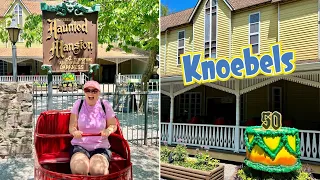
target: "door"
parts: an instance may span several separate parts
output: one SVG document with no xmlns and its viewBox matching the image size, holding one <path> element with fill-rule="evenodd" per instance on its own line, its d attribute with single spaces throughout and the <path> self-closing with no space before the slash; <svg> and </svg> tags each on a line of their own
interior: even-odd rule
<svg viewBox="0 0 320 180">
<path fill-rule="evenodd" d="M 102 78 L 102 82 L 105 83 L 115 83 L 116 67 L 116 65 L 103 65 Z"/>
</svg>

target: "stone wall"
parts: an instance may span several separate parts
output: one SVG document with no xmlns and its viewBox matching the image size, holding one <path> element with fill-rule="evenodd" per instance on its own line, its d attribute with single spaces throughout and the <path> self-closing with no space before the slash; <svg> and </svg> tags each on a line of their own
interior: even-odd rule
<svg viewBox="0 0 320 180">
<path fill-rule="evenodd" d="M 33 127 L 32 116 L 33 108 L 32 99 L 32 83 L 24 82 L 8 82 L 4 83 L 0 83 L 0 158 L 17 157 L 31 157 L 33 145 L 32 144 Z"/>
</svg>

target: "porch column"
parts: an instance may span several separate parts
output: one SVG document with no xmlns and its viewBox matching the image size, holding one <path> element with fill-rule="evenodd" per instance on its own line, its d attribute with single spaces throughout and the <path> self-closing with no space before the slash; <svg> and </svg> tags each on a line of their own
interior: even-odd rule
<svg viewBox="0 0 320 180">
<path fill-rule="evenodd" d="M 118 76 L 118 67 L 119 61 L 118 63 L 119 59 L 117 59 L 116 62 L 116 73 Z"/>
<path fill-rule="evenodd" d="M 234 152 L 238 153 L 239 151 L 240 134 L 240 126 L 239 128 L 240 124 L 240 85 L 239 87 L 240 81 L 238 80 L 235 81 L 236 99 L 236 119 L 235 136 L 235 148 Z"/>
<path fill-rule="evenodd" d="M 168 128 L 168 144 L 171 145 L 172 141 L 173 125 L 174 109 L 174 99 L 173 88 L 173 84 L 171 84 L 170 87 L 170 122 Z"/>
</svg>

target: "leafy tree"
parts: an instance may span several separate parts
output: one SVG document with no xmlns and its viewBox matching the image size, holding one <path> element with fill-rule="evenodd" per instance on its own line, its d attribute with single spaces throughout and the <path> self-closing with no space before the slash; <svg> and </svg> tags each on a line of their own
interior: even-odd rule
<svg viewBox="0 0 320 180">
<path fill-rule="evenodd" d="M 78 0 L 79 3 L 89 7 L 95 4 L 100 4 L 101 8 L 98 19 L 98 44 L 108 44 L 106 51 L 110 51 L 115 43 L 126 52 L 131 52 L 134 47 L 147 51 L 149 55 L 149 59 L 146 70 L 142 76 L 143 90 L 147 90 L 149 80 L 153 72 L 157 54 L 159 53 L 159 41 L 158 37 L 159 33 L 159 0 L 130 0 L 126 1 L 112 0 L 97 0 L 93 1 L 85 0 Z M 42 37 L 42 26 L 41 15 L 31 15 L 26 18 L 23 37 L 26 42 L 26 46 L 29 47 L 36 42 L 41 43 Z M 139 101 L 144 102 L 143 98 Z M 140 102 L 140 107 L 143 105 Z"/>
<path fill-rule="evenodd" d="M 6 14 L 8 15 L 5 15 L 2 19 L 1 17 L 0 24 L 0 42 L 4 43 L 8 43 L 10 41 L 9 38 L 8 30 L 6 29 L 9 25 L 10 27 L 12 17 L 14 16 L 12 15 Z"/>
<path fill-rule="evenodd" d="M 161 4 L 161 9 L 160 10 L 161 16 L 165 16 L 169 15 L 169 10 L 168 5 Z"/>
</svg>

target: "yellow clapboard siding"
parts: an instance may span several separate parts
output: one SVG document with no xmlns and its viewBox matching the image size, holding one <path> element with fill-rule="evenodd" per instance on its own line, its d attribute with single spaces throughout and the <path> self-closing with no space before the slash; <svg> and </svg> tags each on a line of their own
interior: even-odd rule
<svg viewBox="0 0 320 180">
<path fill-rule="evenodd" d="M 164 64 L 165 60 L 165 52 L 166 54 L 165 45 L 166 45 L 165 40 L 165 34 L 163 34 L 165 33 L 161 34 L 160 49 L 160 73 L 161 76 L 165 75 L 164 68 L 165 62 Z"/>
<path fill-rule="evenodd" d="M 218 27 L 217 38 L 217 57 L 224 57 L 229 58 L 229 41 L 230 23 L 229 23 L 231 16 L 230 10 L 223 0 L 219 0 L 218 3 L 218 24 L 217 29 Z"/>
<path fill-rule="evenodd" d="M 278 34 L 277 29 L 278 24 L 277 9 L 277 4 L 269 4 L 265 6 L 261 6 L 257 8 L 252 8 L 246 11 L 239 11 L 233 14 L 232 19 L 232 56 L 236 56 L 240 55 L 241 49 L 243 46 L 247 46 L 249 43 L 249 16 L 251 13 L 260 12 L 260 54 L 268 52 L 271 44 L 277 42 L 277 38 Z"/>
<path fill-rule="evenodd" d="M 194 51 L 197 52 L 204 52 L 204 12 L 205 2 L 207 1 L 202 1 L 196 12 L 193 20 L 194 26 Z"/>
<path fill-rule="evenodd" d="M 181 66 L 177 64 L 178 44 L 178 32 L 184 30 L 185 32 L 185 53 L 188 52 L 192 52 L 192 27 L 193 29 L 192 25 L 187 25 L 189 26 L 182 27 L 168 32 L 167 39 L 168 47 L 167 45 L 166 64 L 166 70 L 165 75 L 168 76 L 177 75 L 181 75 Z"/>
<path fill-rule="evenodd" d="M 318 0 L 305 0 L 303 1 L 295 1 L 293 2 L 280 4 L 280 40 L 283 45 L 283 49 L 292 49 L 296 50 L 296 56 L 297 60 L 303 60 L 318 59 L 318 17 L 317 13 L 318 9 Z"/>
</svg>

